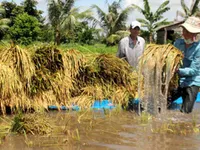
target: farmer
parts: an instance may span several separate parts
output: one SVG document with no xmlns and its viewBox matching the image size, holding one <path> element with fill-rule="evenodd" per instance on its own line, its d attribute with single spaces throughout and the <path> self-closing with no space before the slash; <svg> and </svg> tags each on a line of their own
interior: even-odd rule
<svg viewBox="0 0 200 150">
<path fill-rule="evenodd" d="M 191 113 L 199 90 L 200 84 L 200 43 L 197 39 L 197 34 L 200 33 L 200 18 L 194 17 L 189 17 L 181 26 L 183 30 L 182 34 L 183 38 L 184 39 L 177 39 L 174 44 L 175 47 L 182 51 L 184 55 L 183 62 L 182 66 L 178 69 L 175 71 L 178 73 L 179 77 L 179 87 L 175 90 L 172 93 L 170 102 L 172 103 L 174 100 L 181 96 L 182 96 L 183 101 L 182 106 L 180 111 L 186 113 Z"/>
<path fill-rule="evenodd" d="M 133 21 L 130 25 L 130 35 L 120 40 L 118 47 L 117 57 L 124 59 L 133 67 L 136 68 L 139 60 L 138 59 L 142 54 L 144 50 L 145 45 L 145 41 L 142 37 L 138 36 L 140 32 L 141 24 L 137 21 Z"/>
</svg>

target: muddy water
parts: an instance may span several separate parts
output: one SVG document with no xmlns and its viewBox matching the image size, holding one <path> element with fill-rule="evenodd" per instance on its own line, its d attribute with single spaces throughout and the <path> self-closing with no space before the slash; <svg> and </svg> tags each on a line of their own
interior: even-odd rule
<svg viewBox="0 0 200 150">
<path fill-rule="evenodd" d="M 177 110 L 170 110 L 165 114 L 154 117 L 149 116 L 139 117 L 133 112 L 107 112 L 107 115 L 98 115 L 94 113 L 89 115 L 77 115 L 77 113 L 55 112 L 49 112 L 49 119 L 51 119 L 54 130 L 52 134 L 46 135 L 29 135 L 25 136 L 12 134 L 6 137 L 2 142 L 0 149 L 5 150 L 69 150 L 73 149 L 78 150 L 148 150 L 200 150 L 200 133 L 193 132 L 193 128 L 189 125 L 194 121 L 197 125 L 197 129 L 199 128 L 200 120 L 200 104 L 197 104 L 192 114 L 185 114 L 181 113 Z M 183 127 L 180 126 L 168 129 L 169 125 L 173 126 L 180 123 L 187 124 Z"/>
</svg>

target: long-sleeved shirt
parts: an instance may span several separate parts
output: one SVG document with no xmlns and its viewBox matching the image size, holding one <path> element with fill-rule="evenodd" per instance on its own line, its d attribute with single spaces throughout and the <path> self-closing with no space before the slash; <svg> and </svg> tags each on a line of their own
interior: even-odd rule
<svg viewBox="0 0 200 150">
<path fill-rule="evenodd" d="M 182 87 L 186 87 L 194 85 L 196 86 L 200 86 L 200 42 L 194 42 L 190 47 L 186 48 L 185 43 L 183 39 L 179 39 L 175 41 L 174 46 L 176 47 L 183 52 L 184 56 L 183 61 L 183 65 L 180 67 L 178 72 L 180 77 L 180 86 Z"/>
<path fill-rule="evenodd" d="M 132 67 L 136 68 L 139 60 L 138 59 L 142 54 L 144 50 L 145 45 L 145 41 L 142 37 L 138 36 L 137 39 L 137 41 L 135 45 L 134 45 L 133 41 L 129 35 L 128 37 L 126 37 L 120 40 L 118 48 L 117 57 L 122 58 L 124 58 Z"/>
</svg>

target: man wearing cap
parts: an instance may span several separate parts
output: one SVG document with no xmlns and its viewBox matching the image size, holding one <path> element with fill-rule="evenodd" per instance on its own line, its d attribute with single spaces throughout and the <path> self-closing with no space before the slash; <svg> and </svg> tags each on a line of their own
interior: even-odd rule
<svg viewBox="0 0 200 150">
<path fill-rule="evenodd" d="M 200 84 L 200 43 L 196 38 L 198 33 L 200 33 L 200 18 L 194 17 L 189 17 L 181 26 L 183 30 L 182 34 L 183 38 L 184 39 L 177 39 L 174 44 L 175 47 L 182 51 L 184 55 L 183 62 L 182 66 L 176 71 L 179 75 L 179 85 L 178 89 L 173 92 L 172 93 L 172 97 L 171 102 L 172 102 L 179 97 L 182 96 L 183 101 L 181 109 L 181 112 L 187 113 L 191 113 L 199 90 Z"/>
<path fill-rule="evenodd" d="M 145 45 L 145 41 L 142 37 L 138 36 L 140 31 L 141 25 L 138 21 L 133 21 L 130 26 L 130 35 L 128 37 L 124 37 L 124 38 L 120 40 L 118 47 L 117 57 L 124 59 L 133 67 L 136 68 L 138 63 L 138 59 L 142 54 L 144 50 Z"/>
</svg>

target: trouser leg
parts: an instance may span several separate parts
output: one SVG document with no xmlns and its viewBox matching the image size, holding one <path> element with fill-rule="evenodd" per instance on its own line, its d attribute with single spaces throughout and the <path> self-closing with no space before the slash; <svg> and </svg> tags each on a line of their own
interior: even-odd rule
<svg viewBox="0 0 200 150">
<path fill-rule="evenodd" d="M 193 109 L 194 104 L 199 90 L 199 87 L 197 86 L 190 86 L 192 87 L 187 87 L 183 89 L 183 91 L 182 95 L 183 101 L 181 111 L 187 113 L 191 113 Z"/>
<path fill-rule="evenodd" d="M 178 88 L 172 91 L 171 96 L 171 102 L 175 101 L 177 99 L 183 95 L 183 91 L 184 89 L 180 87 L 178 87 Z"/>
<path fill-rule="evenodd" d="M 168 108 L 170 108 L 173 102 L 177 99 L 182 96 L 183 92 L 183 88 L 179 87 L 178 88 L 173 90 L 172 92 L 171 90 L 171 95 L 172 96 L 168 97 L 167 102 L 168 100 L 167 104 L 168 102 Z"/>
</svg>

